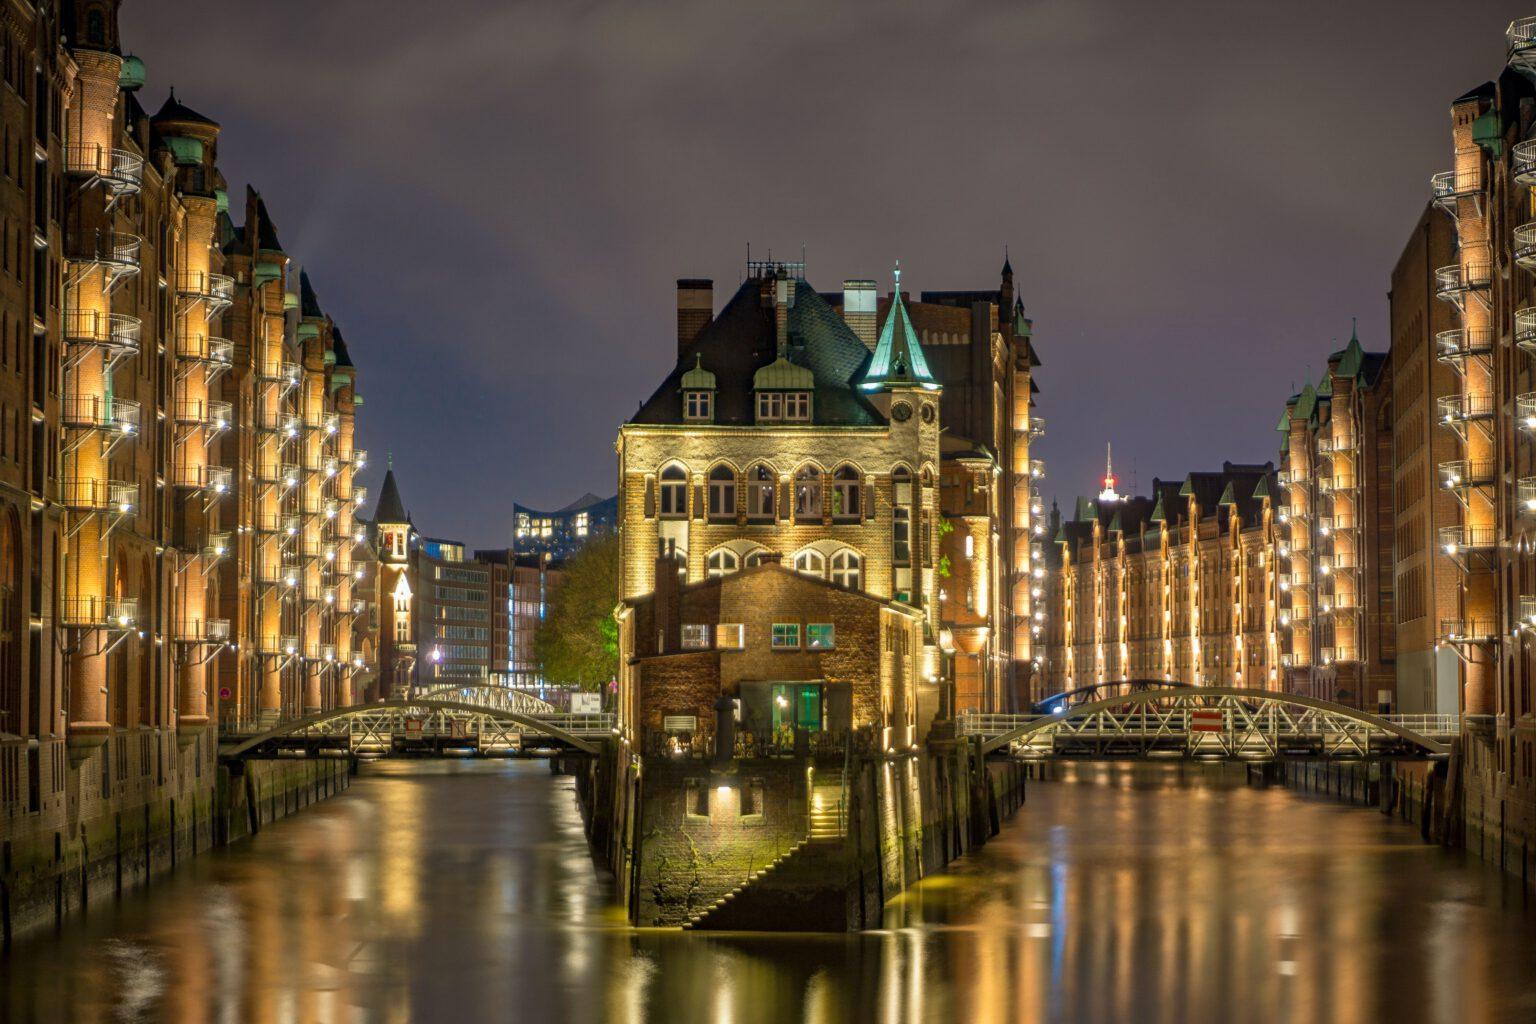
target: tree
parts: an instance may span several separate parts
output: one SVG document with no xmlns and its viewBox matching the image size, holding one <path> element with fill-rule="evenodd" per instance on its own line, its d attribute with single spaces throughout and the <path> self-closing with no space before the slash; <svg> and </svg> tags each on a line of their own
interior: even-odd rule
<svg viewBox="0 0 1536 1024">
<path fill-rule="evenodd" d="M 564 578 L 551 597 L 545 617 L 534 634 L 534 653 L 544 679 L 557 683 L 573 683 L 587 690 L 597 690 L 616 677 L 618 666 L 618 625 L 614 615 L 619 599 L 620 544 L 617 534 L 607 534 L 588 541 L 564 566 Z"/>
</svg>

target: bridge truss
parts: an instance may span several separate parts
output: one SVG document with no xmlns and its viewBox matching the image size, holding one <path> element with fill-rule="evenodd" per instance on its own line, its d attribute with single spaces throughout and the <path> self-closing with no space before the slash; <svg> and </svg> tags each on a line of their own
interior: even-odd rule
<svg viewBox="0 0 1536 1024">
<path fill-rule="evenodd" d="M 1461 724 L 1457 715 L 1378 716 L 1319 699 L 1259 690 L 1218 687 L 1195 687 L 1166 690 L 1144 690 L 1061 708 L 1054 714 L 1006 715 L 964 714 L 959 724 L 962 734 L 980 737 L 984 753 L 1004 749 L 1025 759 L 1074 758 L 1123 759 L 1182 758 L 1263 761 L 1286 757 L 1364 759 L 1388 757 L 1445 758 Z"/>
<path fill-rule="evenodd" d="M 569 714 L 525 694 L 529 702 L 509 695 L 465 694 L 466 687 L 453 687 L 453 697 L 432 690 L 432 695 L 332 709 L 278 725 L 259 733 L 233 737 L 220 754 L 226 758 L 267 757 L 286 752 L 319 753 L 439 753 L 449 750 L 470 750 L 482 754 L 508 753 L 522 749 L 529 733 L 548 743 L 596 753 L 602 739 L 612 733 L 615 717 L 610 714 Z"/>
</svg>

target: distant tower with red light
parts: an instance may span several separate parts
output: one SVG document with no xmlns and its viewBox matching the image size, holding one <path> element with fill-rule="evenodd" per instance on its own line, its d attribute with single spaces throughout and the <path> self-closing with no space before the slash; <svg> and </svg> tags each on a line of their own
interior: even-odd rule
<svg viewBox="0 0 1536 1024">
<path fill-rule="evenodd" d="M 1117 480 L 1112 467 L 1112 447 L 1107 443 L 1106 448 L 1106 471 L 1102 480 L 1103 488 L 1097 497 L 1100 503 L 1117 504 L 1124 500 L 1122 495 L 1116 489 Z"/>
</svg>

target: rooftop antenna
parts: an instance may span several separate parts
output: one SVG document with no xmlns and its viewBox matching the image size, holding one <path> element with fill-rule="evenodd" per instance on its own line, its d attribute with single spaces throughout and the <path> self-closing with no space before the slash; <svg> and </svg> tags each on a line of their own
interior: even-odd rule
<svg viewBox="0 0 1536 1024">
<path fill-rule="evenodd" d="M 386 453 L 387 470 L 392 470 L 393 464 L 392 449 L 388 449 Z"/>
</svg>

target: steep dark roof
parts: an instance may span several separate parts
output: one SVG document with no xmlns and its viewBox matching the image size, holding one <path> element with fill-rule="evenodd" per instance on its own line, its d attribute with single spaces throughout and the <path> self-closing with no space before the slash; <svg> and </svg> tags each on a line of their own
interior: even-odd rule
<svg viewBox="0 0 1536 1024">
<path fill-rule="evenodd" d="M 348 349 L 339 328 L 334 328 L 332 333 L 333 347 L 333 353 L 335 357 L 334 367 L 353 367 L 353 363 L 350 358 Z"/>
<path fill-rule="evenodd" d="M 257 249 L 262 250 L 267 250 L 275 252 L 282 252 L 282 248 L 275 231 L 275 225 L 265 206 L 264 201 L 256 191 L 248 186 L 248 192 L 255 200 L 255 206 L 258 231 Z"/>
<path fill-rule="evenodd" d="M 760 296 L 764 284 L 772 286 L 772 279 L 749 277 L 680 357 L 659 388 L 643 403 L 629 422 L 640 424 L 682 424 L 681 378 L 698 364 L 717 378 L 715 423 L 729 425 L 751 425 L 755 419 L 753 379 L 756 372 L 779 358 L 774 305 Z M 878 425 L 884 421 L 876 409 L 855 391 L 856 382 L 871 353 L 834 310 L 805 280 L 792 280 L 794 304 L 788 309 L 786 358 L 793 364 L 810 369 L 815 381 L 813 417 L 817 424 Z"/>
<path fill-rule="evenodd" d="M 373 522 L 399 523 L 409 521 L 403 504 L 393 470 L 389 468 L 381 487 L 373 518 Z"/>
<path fill-rule="evenodd" d="M 301 315 L 305 317 L 320 317 L 324 315 L 310 281 L 306 272 L 301 271 L 300 276 L 301 308 Z"/>
<path fill-rule="evenodd" d="M 219 127 L 218 123 L 181 103 L 177 98 L 172 87 L 168 98 L 152 119 L 156 121 L 171 121 L 195 123 L 208 125 L 214 127 Z"/>
</svg>

